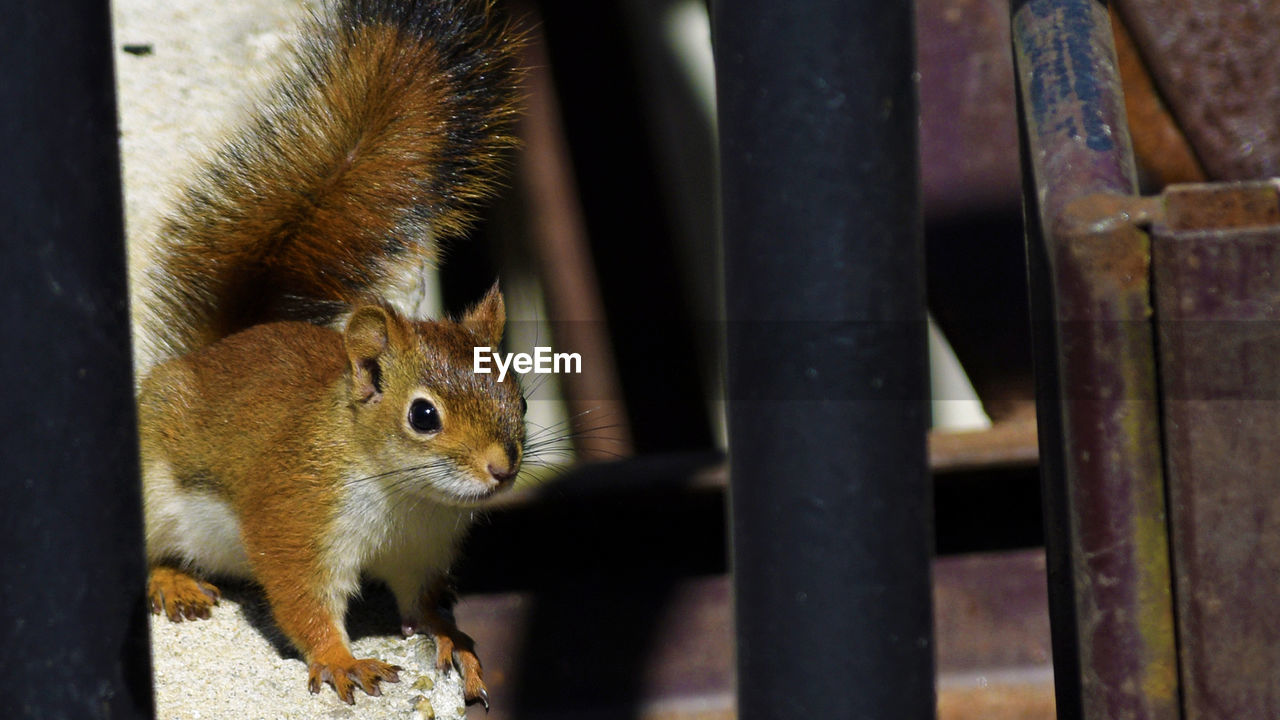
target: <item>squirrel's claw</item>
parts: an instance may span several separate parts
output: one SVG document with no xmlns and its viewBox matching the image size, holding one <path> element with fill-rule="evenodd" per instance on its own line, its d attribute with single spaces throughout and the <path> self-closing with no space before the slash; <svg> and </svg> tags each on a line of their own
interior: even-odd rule
<svg viewBox="0 0 1280 720">
<path fill-rule="evenodd" d="M 464 692 L 464 700 L 468 705 L 478 702 L 483 704 L 487 712 L 490 706 L 487 690 L 482 678 L 481 665 L 473 649 L 473 642 L 470 637 L 454 628 L 451 633 L 435 633 L 434 638 L 437 648 L 437 668 L 444 672 L 451 666 L 457 670 L 461 676 Z"/>
<path fill-rule="evenodd" d="M 383 681 L 391 683 L 399 682 L 398 673 L 402 668 L 374 659 L 359 659 L 350 658 L 333 662 L 312 662 L 308 669 L 308 688 L 312 694 L 318 694 L 326 683 L 333 687 L 339 698 L 347 704 L 355 704 L 354 690 L 357 686 L 370 696 L 379 697 L 382 693 L 379 683 Z"/>
<path fill-rule="evenodd" d="M 489 700 L 487 690 L 482 678 L 481 668 L 479 660 L 471 649 L 455 648 L 451 654 L 454 666 L 462 677 L 464 693 L 464 699 L 467 704 L 472 704 L 478 701 L 484 705 L 487 713 L 489 709 Z"/>
</svg>

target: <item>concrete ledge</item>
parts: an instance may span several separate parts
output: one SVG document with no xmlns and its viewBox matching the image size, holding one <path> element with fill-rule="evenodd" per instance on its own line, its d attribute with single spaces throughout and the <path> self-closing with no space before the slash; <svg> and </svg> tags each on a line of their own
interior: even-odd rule
<svg viewBox="0 0 1280 720">
<path fill-rule="evenodd" d="M 363 598 L 353 604 L 348 625 L 356 657 L 374 657 L 401 667 L 400 683 L 382 684 L 383 697 L 370 697 L 357 690 L 355 706 L 346 705 L 327 685 L 318 696 L 307 691 L 307 667 L 275 626 L 264 597 L 253 586 L 221 585 L 225 595 L 210 619 L 174 623 L 161 616 L 153 616 L 151 627 L 157 712 L 159 718 L 203 720 L 218 718 L 278 718 L 284 720 L 406 718 L 416 720 L 459 718 L 466 716 L 458 673 L 438 674 L 434 667 L 435 646 L 426 636 L 400 638 L 393 599 L 383 588 L 367 588 Z"/>
</svg>

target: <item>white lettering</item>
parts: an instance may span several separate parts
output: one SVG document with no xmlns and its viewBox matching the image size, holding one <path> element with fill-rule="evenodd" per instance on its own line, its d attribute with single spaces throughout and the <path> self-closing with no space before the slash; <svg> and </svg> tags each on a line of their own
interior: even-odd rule
<svg viewBox="0 0 1280 720">
<path fill-rule="evenodd" d="M 515 357 L 515 354 L 507 354 L 505 364 L 503 361 L 503 357 L 501 353 L 496 353 L 496 359 L 499 369 L 499 382 L 504 381 L 508 370 L 510 368 Z"/>
<path fill-rule="evenodd" d="M 538 374 L 563 373 L 581 374 L 582 362 L 581 355 L 577 353 L 553 353 L 550 347 L 536 346 L 533 354 L 525 353 L 507 353 L 496 352 L 488 347 L 473 347 L 473 364 L 474 372 L 482 374 L 493 373 L 492 366 L 497 365 L 499 382 L 504 381 L 510 369 L 523 375 L 532 372 Z"/>
<path fill-rule="evenodd" d="M 576 353 L 555 353 L 553 372 L 558 373 L 568 373 L 581 374 L 582 360 L 580 354 Z M 564 361 L 563 370 L 561 363 L 562 359 Z"/>
<path fill-rule="evenodd" d="M 528 353 L 517 353 L 513 354 L 514 360 L 514 367 L 517 372 L 523 374 L 531 372 L 533 368 L 533 359 Z"/>
</svg>

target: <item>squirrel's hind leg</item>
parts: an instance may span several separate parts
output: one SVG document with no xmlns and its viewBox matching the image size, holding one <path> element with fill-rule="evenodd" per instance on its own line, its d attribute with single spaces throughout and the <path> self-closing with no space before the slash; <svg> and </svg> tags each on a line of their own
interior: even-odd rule
<svg viewBox="0 0 1280 720">
<path fill-rule="evenodd" d="M 464 698 L 467 703 L 480 702 L 488 709 L 489 705 L 487 689 L 483 681 L 481 665 L 474 651 L 474 640 L 459 629 L 445 606 L 454 600 L 444 573 L 433 573 L 424 590 L 420 579 L 424 573 L 403 572 L 385 580 L 395 595 L 401 616 L 401 631 L 407 638 L 420 632 L 432 635 L 437 650 L 436 665 L 438 670 L 445 671 L 452 666 L 459 672 L 463 682 Z"/>
<path fill-rule="evenodd" d="M 483 681 L 481 664 L 475 652 L 474 640 L 458 628 L 452 616 L 442 608 L 450 594 L 446 579 L 442 577 L 432 583 L 420 599 L 418 611 L 427 631 L 433 636 L 437 650 L 436 666 L 443 671 L 454 665 L 462 677 L 465 703 L 481 702 L 487 711 L 490 705 L 487 690 Z"/>
<path fill-rule="evenodd" d="M 182 570 L 166 565 L 155 565 L 150 569 L 147 593 L 152 613 L 157 614 L 164 613 L 170 621 L 179 622 L 184 620 L 209 619 L 212 606 L 219 604 L 220 592 L 216 586 L 198 579 Z"/>
</svg>

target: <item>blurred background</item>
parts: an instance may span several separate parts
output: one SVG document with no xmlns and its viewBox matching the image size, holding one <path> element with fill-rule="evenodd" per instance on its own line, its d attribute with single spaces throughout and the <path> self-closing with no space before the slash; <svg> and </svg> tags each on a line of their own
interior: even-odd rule
<svg viewBox="0 0 1280 720">
<path fill-rule="evenodd" d="M 493 700 L 492 718 L 733 718 L 732 597 L 727 574 L 722 278 L 717 228 L 715 87 L 708 8 L 704 0 L 509 1 L 509 10 L 531 29 L 523 151 L 513 161 L 510 184 L 469 240 L 449 247 L 438 278 L 440 312 L 458 313 L 501 277 L 510 315 L 506 350 L 529 352 L 536 344 L 582 355 L 583 374 L 529 377 L 531 430 L 554 439 L 519 491 L 501 500 L 472 535 L 458 571 L 460 625 L 478 639 Z M 948 719 L 1053 718 L 1052 668 L 1046 593 L 1017 124 L 1007 2 L 1000 0 L 916 0 L 920 157 L 926 249 L 933 415 L 929 454 L 935 493 L 935 624 L 940 717 Z M 117 0 L 114 10 L 129 233 L 136 272 L 161 209 L 208 142 L 235 118 L 235 105 L 247 88 L 260 87 L 303 10 L 299 3 L 235 0 L 212 7 Z M 1117 24 L 1117 44 L 1144 189 L 1206 178 L 1197 157 L 1166 109 L 1128 33 Z"/>
</svg>

